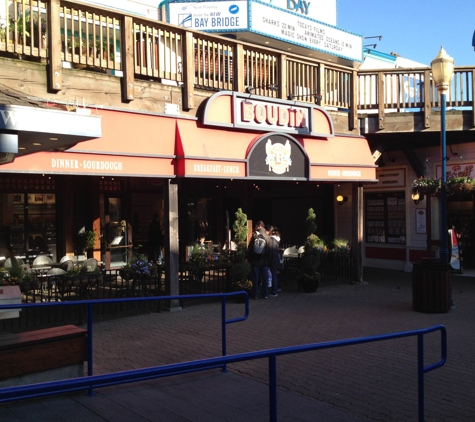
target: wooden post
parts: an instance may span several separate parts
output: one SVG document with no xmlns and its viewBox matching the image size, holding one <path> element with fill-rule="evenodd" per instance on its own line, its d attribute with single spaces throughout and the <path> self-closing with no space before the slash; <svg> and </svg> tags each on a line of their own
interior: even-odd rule
<svg viewBox="0 0 475 422">
<path fill-rule="evenodd" d="M 244 65 L 244 51 L 242 45 L 235 43 L 234 46 L 234 52 L 235 54 L 233 62 L 233 82 L 234 90 L 238 92 L 244 92 L 245 88 Z"/>
<path fill-rule="evenodd" d="M 164 185 L 165 208 L 164 215 L 164 230 L 165 264 L 165 291 L 167 295 L 175 296 L 179 294 L 179 280 L 178 276 L 179 270 L 179 246 L 178 207 L 178 186 L 175 179 L 167 179 Z M 170 310 L 181 310 L 178 300 L 171 300 L 166 303 L 166 307 Z"/>
<path fill-rule="evenodd" d="M 194 108 L 194 89 L 195 75 L 194 42 L 193 34 L 190 32 L 185 32 L 184 38 L 182 42 L 183 50 L 183 56 L 182 60 L 183 66 L 182 68 L 183 72 L 183 89 L 182 93 L 183 97 L 183 110 L 190 110 Z"/>
<path fill-rule="evenodd" d="M 46 3 L 47 11 L 47 17 L 48 33 L 47 37 L 48 49 L 48 64 L 47 68 L 48 90 L 50 92 L 59 92 L 62 88 L 62 73 L 61 50 L 61 40 L 60 17 L 60 4 L 59 0 L 51 0 Z"/>
<path fill-rule="evenodd" d="M 430 71 L 429 69 L 424 71 L 424 125 L 426 128 L 430 128 L 431 109 L 430 86 L 431 86 L 430 81 Z M 472 110 L 473 112 L 473 107 Z"/>
<path fill-rule="evenodd" d="M 384 72 L 378 72 L 377 81 L 378 93 L 377 91 L 378 111 L 378 129 L 385 129 L 385 105 L 384 101 L 385 95 L 385 89 Z"/>
<path fill-rule="evenodd" d="M 473 100 L 475 97 L 475 84 L 473 83 L 475 76 L 475 70 L 473 70 L 471 71 L 472 89 L 472 96 L 471 94 L 472 102 L 471 116 L 472 118 L 472 127 L 475 127 L 475 105 Z"/>
<path fill-rule="evenodd" d="M 353 218 L 352 225 L 352 249 L 353 255 L 351 279 L 353 284 L 359 283 L 363 281 L 363 240 L 364 242 L 363 233 L 363 208 L 364 204 L 363 197 L 363 188 L 356 183 L 352 183 L 352 214 Z"/>
<path fill-rule="evenodd" d="M 352 131 L 358 128 L 358 75 L 356 69 L 352 73 L 350 90 L 351 90 L 349 119 L 349 130 Z"/>
<path fill-rule="evenodd" d="M 318 90 L 316 94 L 320 94 L 321 98 L 319 105 L 324 108 L 326 101 L 325 103 L 326 93 L 326 84 L 327 82 L 325 76 L 325 66 L 324 64 L 320 64 L 318 68 L 318 81 L 317 79 L 318 86 L 317 90 Z"/>
<path fill-rule="evenodd" d="M 426 235 L 427 249 L 428 257 L 432 257 L 432 221 L 431 200 L 431 196 L 427 194 L 426 199 Z"/>
<path fill-rule="evenodd" d="M 284 53 L 279 56 L 279 63 L 277 80 L 278 88 L 279 88 L 278 93 L 278 98 L 287 99 L 288 92 L 287 85 L 287 57 Z"/>
<path fill-rule="evenodd" d="M 125 103 L 134 100 L 134 46 L 135 40 L 133 19 L 129 16 L 124 16 L 122 21 L 121 42 L 121 59 L 123 76 L 122 77 L 122 99 Z"/>
</svg>

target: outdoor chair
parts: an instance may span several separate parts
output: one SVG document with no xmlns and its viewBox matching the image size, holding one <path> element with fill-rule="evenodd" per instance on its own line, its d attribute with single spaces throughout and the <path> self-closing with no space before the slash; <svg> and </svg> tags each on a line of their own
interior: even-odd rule
<svg viewBox="0 0 475 422">
<path fill-rule="evenodd" d="M 82 264 L 83 267 L 87 269 L 87 272 L 92 272 L 96 270 L 98 266 L 98 261 L 94 258 L 87 258 Z"/>
<path fill-rule="evenodd" d="M 52 263 L 53 262 L 51 258 L 45 255 L 39 255 L 34 259 L 33 264 L 34 265 L 39 265 L 50 266 Z"/>
<path fill-rule="evenodd" d="M 7 258 L 5 262 L 5 268 L 10 268 L 12 267 L 12 263 L 11 258 Z M 16 260 L 19 266 L 20 265 L 24 265 L 24 262 L 20 259 L 16 259 Z"/>
</svg>

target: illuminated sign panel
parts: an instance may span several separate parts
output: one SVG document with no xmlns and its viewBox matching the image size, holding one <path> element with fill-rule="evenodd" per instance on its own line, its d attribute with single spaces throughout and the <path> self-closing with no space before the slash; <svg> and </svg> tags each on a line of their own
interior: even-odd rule
<svg viewBox="0 0 475 422">
<path fill-rule="evenodd" d="M 296 44 L 312 49 L 316 49 L 327 53 L 349 58 L 356 61 L 363 61 L 363 37 L 343 31 L 339 29 L 311 19 L 306 15 L 295 13 L 289 13 L 268 5 L 256 2 L 251 2 L 250 17 L 251 15 L 250 31 L 291 43 Z"/>
<path fill-rule="evenodd" d="M 200 2 L 168 3 L 168 21 L 173 24 L 187 28 L 208 31 L 217 31 L 242 30 L 248 28 L 248 20 L 247 1 L 221 1 L 217 2 Z"/>
<path fill-rule="evenodd" d="M 191 2 L 181 2 L 167 3 L 167 12 L 168 22 L 187 28 L 210 32 L 226 33 L 239 32 L 249 32 L 293 44 L 356 61 L 363 62 L 363 37 L 336 28 L 336 7 L 335 0 L 329 2 L 322 0 L 318 2 L 301 0 L 243 1 L 239 0 L 234 2 L 225 1 Z"/>
</svg>

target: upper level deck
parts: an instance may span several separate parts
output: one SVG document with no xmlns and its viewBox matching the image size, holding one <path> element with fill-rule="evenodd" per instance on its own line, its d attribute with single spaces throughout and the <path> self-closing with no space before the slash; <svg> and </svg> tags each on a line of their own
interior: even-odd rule
<svg viewBox="0 0 475 422">
<path fill-rule="evenodd" d="M 323 61 L 196 31 L 103 8 L 81 5 L 75 2 L 60 0 L 37 1 L 29 0 L 0 0 L 6 3 L 6 28 L 0 28 L 0 77 L 4 84 L 31 97 L 74 106 L 107 107 L 195 117 L 198 112 L 200 104 L 213 93 L 220 90 L 247 92 L 252 96 L 288 99 L 319 104 L 331 113 L 336 133 L 365 134 L 373 148 L 384 142 L 386 149 L 402 149 L 406 143 L 412 148 L 438 144 L 440 127 L 439 96 L 429 68 L 362 70 L 337 65 L 329 61 Z M 447 117 L 448 143 L 469 142 L 475 137 L 474 82 L 475 67 L 457 67 L 447 97 Z"/>
</svg>

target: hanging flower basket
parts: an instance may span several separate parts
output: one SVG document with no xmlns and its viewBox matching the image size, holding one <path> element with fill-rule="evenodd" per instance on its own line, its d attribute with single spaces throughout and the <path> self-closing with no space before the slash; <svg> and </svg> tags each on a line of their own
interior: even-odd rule
<svg viewBox="0 0 475 422">
<path fill-rule="evenodd" d="M 439 179 L 425 178 L 420 178 L 413 181 L 411 188 L 413 193 L 419 193 L 420 195 L 431 196 L 435 195 L 439 191 L 441 186 L 441 182 Z"/>
<path fill-rule="evenodd" d="M 475 191 L 475 183 L 473 179 L 468 177 L 459 177 L 453 178 L 448 180 L 446 185 L 447 189 L 447 193 L 450 195 L 461 196 L 468 196 Z"/>
</svg>

